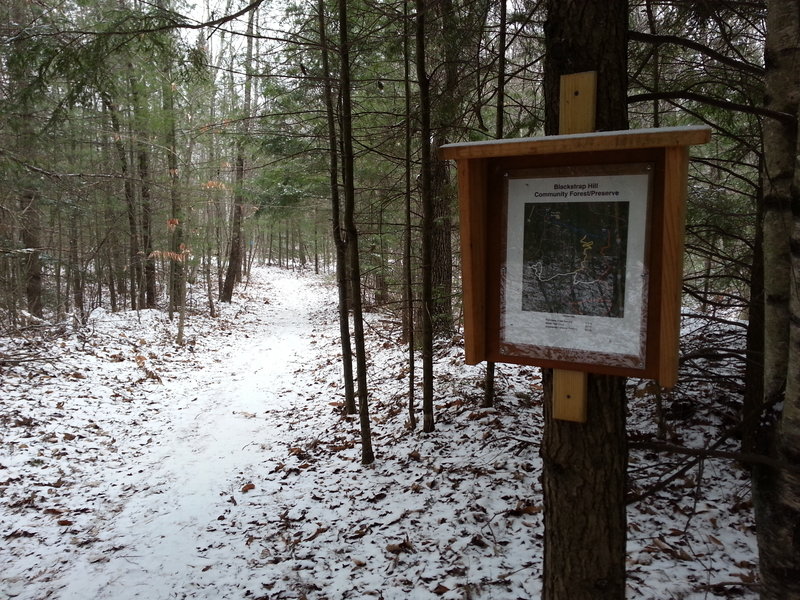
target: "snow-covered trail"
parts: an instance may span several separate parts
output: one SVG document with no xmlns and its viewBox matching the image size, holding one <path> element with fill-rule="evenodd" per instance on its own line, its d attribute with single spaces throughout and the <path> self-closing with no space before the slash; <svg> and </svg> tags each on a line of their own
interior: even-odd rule
<svg viewBox="0 0 800 600">
<path fill-rule="evenodd" d="M 274 417 L 291 408 L 296 399 L 295 373 L 312 352 L 311 314 L 319 310 L 324 296 L 306 291 L 310 279 L 284 277 L 274 281 L 269 298 L 247 304 L 252 313 L 242 315 L 254 323 L 243 343 L 234 339 L 219 361 L 192 375 L 192 382 L 164 380 L 165 399 L 160 402 L 169 415 L 158 445 L 127 468 L 109 474 L 107 484 L 132 491 L 121 511 L 99 516 L 104 521 L 98 524 L 108 548 L 100 561 L 97 554 L 84 555 L 64 573 L 58 597 L 65 600 L 147 598 L 179 598 L 187 596 L 211 566 L 201 552 L 220 539 L 212 536 L 217 522 L 245 486 L 254 467 L 279 452 L 285 455 L 285 445 L 278 445 L 269 412 Z M 213 574 L 217 584 L 228 585 L 230 580 L 217 572 Z M 245 565 L 230 565 L 229 577 Z"/>
</svg>

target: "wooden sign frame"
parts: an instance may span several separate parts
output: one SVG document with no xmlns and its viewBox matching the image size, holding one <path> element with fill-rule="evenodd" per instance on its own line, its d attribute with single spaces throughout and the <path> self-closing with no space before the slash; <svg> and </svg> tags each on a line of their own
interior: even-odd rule
<svg viewBox="0 0 800 600">
<path fill-rule="evenodd" d="M 443 158 L 457 160 L 459 193 L 466 362 L 473 365 L 485 360 L 615 375 L 655 379 L 664 387 L 672 387 L 677 379 L 682 262 L 689 145 L 706 143 L 710 138 L 709 127 L 680 127 L 566 135 L 445 145 L 439 150 Z M 644 220 L 640 211 L 631 222 L 637 229 L 632 237 L 642 241 L 642 278 L 640 334 L 641 351 L 629 353 L 609 352 L 609 345 L 601 339 L 592 353 L 585 344 L 576 349 L 547 342 L 542 329 L 507 335 L 504 324 L 518 328 L 529 316 L 520 312 L 518 321 L 508 320 L 509 259 L 518 249 L 509 252 L 509 236 L 519 242 L 519 204 L 536 208 L 533 198 L 519 200 L 520 191 L 512 186 L 511 201 L 516 211 L 509 220 L 509 182 L 516 179 L 530 185 L 554 204 L 542 203 L 545 209 L 555 210 L 557 202 L 578 202 L 581 207 L 592 207 L 588 202 L 620 199 L 646 206 Z M 647 175 L 646 199 L 637 198 L 643 187 L 628 187 L 627 174 Z M 593 319 L 572 313 L 558 322 L 585 327 Z M 621 318 L 619 312 L 610 317 L 598 316 L 595 323 Z M 587 184 L 604 193 L 593 196 L 582 186 Z M 572 242 L 588 244 L 591 240 L 578 235 Z M 638 274 L 628 270 L 627 281 L 634 282 Z M 530 343 L 515 343 L 530 334 Z M 611 210 L 607 204 L 597 204 L 604 210 Z M 626 254 L 629 265 L 636 258 Z M 566 198 L 555 194 L 567 190 Z M 592 336 L 580 330 L 575 335 Z M 551 329 L 561 326 L 553 320 Z M 553 189 L 548 197 L 542 190 Z M 603 226 L 594 227 L 596 234 Z"/>
</svg>

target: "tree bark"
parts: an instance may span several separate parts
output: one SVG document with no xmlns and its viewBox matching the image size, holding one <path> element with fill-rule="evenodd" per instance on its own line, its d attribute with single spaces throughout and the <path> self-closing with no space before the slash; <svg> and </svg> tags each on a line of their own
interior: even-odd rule
<svg viewBox="0 0 800 600">
<path fill-rule="evenodd" d="M 155 260 L 151 256 L 153 251 L 152 236 L 152 220 L 150 156 L 148 147 L 145 139 L 143 111 L 138 100 L 138 93 L 134 90 L 134 103 L 135 119 L 137 123 L 137 135 L 136 150 L 138 163 L 139 183 L 141 206 L 141 229 L 142 237 L 144 286 L 140 293 L 140 303 L 149 308 L 156 308 L 156 277 Z M 135 83 L 131 77 L 131 85 L 135 87 Z"/>
<path fill-rule="evenodd" d="M 543 370 L 545 421 L 542 447 L 545 532 L 543 599 L 548 600 L 622 600 L 625 596 L 625 548 L 626 540 L 625 483 L 627 456 L 625 420 L 625 378 L 589 374 L 587 423 L 581 424 L 555 420 L 552 414 L 552 370 Z M 558 133 L 560 80 L 561 75 L 586 71 L 598 71 L 596 126 L 599 130 L 627 129 L 627 34 L 628 8 L 626 0 L 547 0 L 545 74 L 546 134 Z"/>
<path fill-rule="evenodd" d="M 430 0 L 424 4 L 435 22 L 426 21 L 427 31 L 435 30 L 438 44 L 433 47 L 440 52 L 442 63 L 439 67 L 444 75 L 432 80 L 437 83 L 431 92 L 431 81 L 427 80 L 430 118 L 430 133 L 432 137 L 430 167 L 430 196 L 431 296 L 430 310 L 434 337 L 451 335 L 454 327 L 452 303 L 453 253 L 452 245 L 453 193 L 446 161 L 435 159 L 435 149 L 446 143 L 458 119 L 460 100 L 458 91 L 462 81 L 459 70 L 459 61 L 464 43 L 464 29 L 460 27 L 453 0 Z"/>
<path fill-rule="evenodd" d="M 495 138 L 502 139 L 504 134 L 504 115 L 506 70 L 506 37 L 507 13 L 506 0 L 500 0 L 500 16 L 498 42 L 497 100 L 495 123 Z M 487 361 L 484 382 L 484 395 L 481 407 L 488 408 L 494 406 L 495 386 L 495 376 L 496 366 L 493 361 Z"/>
<path fill-rule="evenodd" d="M 800 460 L 800 307 L 800 168 L 796 160 L 800 146 L 797 125 L 789 126 L 775 119 L 766 118 L 763 124 L 764 170 L 763 230 L 764 280 L 764 402 L 756 444 L 758 450 L 788 464 L 798 464 Z M 785 469 L 758 466 L 753 469 L 753 496 L 756 515 L 761 581 L 761 599 L 766 600 L 800 600 L 800 479 Z M 773 1 L 767 2 L 767 33 L 765 49 L 766 83 L 766 108 L 798 116 L 800 102 L 800 2 Z"/>
<path fill-rule="evenodd" d="M 433 405 L 433 314 L 432 238 L 434 214 L 432 195 L 432 166 L 430 88 L 425 64 L 426 48 L 426 0 L 415 0 L 416 14 L 416 67 L 419 91 L 420 137 L 421 172 L 420 179 L 420 192 L 422 211 L 422 250 L 421 261 L 422 283 L 422 337 L 421 341 L 423 364 L 423 432 L 432 432 L 435 428 Z"/>
<path fill-rule="evenodd" d="M 750 279 L 746 347 L 746 361 L 745 384 L 742 413 L 743 424 L 742 435 L 742 448 L 744 452 L 757 452 L 760 414 L 764 398 L 764 270 L 763 243 L 763 181 L 759 186 L 759 191 L 756 198 L 756 235 L 753 244 L 753 255 Z"/>
<path fill-rule="evenodd" d="M 166 151 L 169 182 L 170 206 L 170 218 L 169 222 L 170 240 L 170 250 L 173 256 L 182 255 L 183 249 L 184 215 L 181 194 L 179 166 L 178 158 L 174 84 L 173 79 L 173 70 L 170 58 L 165 58 L 161 74 L 162 80 L 161 93 L 162 109 L 165 121 L 164 142 Z M 173 318 L 175 312 L 179 307 L 182 295 L 182 286 L 184 279 L 184 266 L 182 261 L 171 259 L 169 263 L 169 281 L 168 285 L 169 295 L 169 319 Z M 156 0 L 160 9 L 167 10 L 168 0 Z"/>
<path fill-rule="evenodd" d="M 23 190 L 20 200 L 20 205 L 22 220 L 21 241 L 26 251 L 25 256 L 25 290 L 27 311 L 36 318 L 43 318 L 42 291 L 42 267 L 40 255 L 40 217 L 38 211 L 38 192 L 30 186 Z"/>
<path fill-rule="evenodd" d="M 403 281 L 403 303 L 404 311 L 403 324 L 404 338 L 407 343 L 408 361 L 408 390 L 407 395 L 408 423 L 409 429 L 415 429 L 417 424 L 415 401 L 415 349 L 414 320 L 414 300 L 412 258 L 412 163 L 413 133 L 411 103 L 412 98 L 411 83 L 410 42 L 411 30 L 409 22 L 408 3 L 403 2 L 403 51 L 405 111 L 404 146 L 405 153 L 404 198 Z"/>
<path fill-rule="evenodd" d="M 331 199 L 331 224 L 336 256 L 336 274 L 338 294 L 338 307 L 343 374 L 345 393 L 345 414 L 356 414 L 355 388 L 353 368 L 353 357 L 349 323 L 348 283 L 346 274 L 347 246 L 341 224 L 341 211 L 339 189 L 336 120 L 330 73 L 324 0 L 319 0 L 318 5 L 319 34 L 322 55 L 323 89 L 327 118 L 329 154 L 329 175 Z M 280 253 L 280 240 L 278 245 Z"/>
<path fill-rule="evenodd" d="M 241 134 L 236 144 L 236 151 L 234 181 L 234 189 L 231 226 L 231 234 L 228 265 L 220 301 L 225 302 L 231 302 L 235 283 L 241 280 L 244 260 L 243 253 L 243 207 L 244 199 L 242 187 L 244 182 L 244 148 L 245 136 L 248 134 L 251 110 L 251 94 L 253 74 L 252 64 L 253 48 L 253 33 L 254 11 L 250 11 L 248 18 L 247 32 L 246 69 Z"/>
<path fill-rule="evenodd" d="M 113 143 L 116 153 L 121 175 L 123 180 L 124 195 L 128 225 L 129 289 L 130 306 L 132 310 L 139 308 L 137 291 L 142 280 L 142 265 L 138 231 L 136 199 L 132 181 L 129 172 L 127 150 L 124 143 L 117 107 L 108 95 L 103 95 L 104 106 L 108 112 L 114 139 Z"/>
<path fill-rule="evenodd" d="M 780 399 L 785 388 L 789 337 L 790 253 L 789 245 L 792 222 L 792 189 L 795 167 L 795 153 L 797 146 L 797 127 L 789 127 L 773 119 L 765 119 L 763 125 L 764 153 L 763 246 L 765 266 L 764 281 L 765 303 L 765 333 L 767 340 L 765 362 L 765 397 L 768 402 Z M 800 88 L 800 71 L 797 67 L 800 54 L 797 48 L 797 2 L 769 2 L 765 48 L 767 108 L 797 115 Z"/>
<path fill-rule="evenodd" d="M 347 13 L 347 0 L 339 0 L 340 64 L 341 107 L 342 169 L 344 188 L 344 225 L 348 241 L 348 273 L 351 289 L 351 303 L 353 315 L 353 328 L 356 357 L 356 371 L 358 387 L 358 404 L 362 446 L 361 453 L 361 463 L 367 465 L 374 462 L 368 404 L 367 366 L 360 279 L 360 260 L 358 248 L 358 233 L 355 221 L 355 205 L 354 160 L 352 138 L 352 109 L 350 83 L 349 24 Z"/>
<path fill-rule="evenodd" d="M 147 108 L 142 104 L 133 64 L 128 61 L 127 66 L 133 116 L 133 127 L 136 140 L 135 147 L 139 178 L 140 214 L 140 224 L 137 228 L 141 233 L 142 255 L 138 257 L 142 265 L 142 277 L 138 291 L 137 305 L 143 307 L 154 308 L 156 304 L 156 281 L 155 260 L 151 255 L 153 251 L 152 241 L 151 194 L 151 186 L 150 159 L 147 136 Z"/>
<path fill-rule="evenodd" d="M 21 220 L 21 242 L 25 251 L 22 267 L 25 291 L 25 300 L 27 312 L 37 318 L 43 318 L 42 287 L 42 269 L 40 239 L 39 186 L 35 179 L 26 174 L 21 182 L 18 200 Z M 35 156 L 37 145 L 37 137 L 34 125 L 36 116 L 32 98 L 23 98 L 16 122 L 11 124 L 11 129 L 14 133 L 14 142 L 18 150 L 25 156 Z M 3 78 L 9 78 L 9 89 L 24 88 L 29 86 L 34 74 L 33 65 L 23 60 L 21 64 L 4 72 Z M 28 22 L 33 15 L 27 14 L 31 8 L 24 3 L 11 3 L 8 12 L 12 22 L 20 23 Z M 21 54 L 25 52 L 23 43 L 18 40 L 11 43 L 14 51 Z M 11 141 L 3 139 L 4 146 Z M 16 297 L 9 303 L 16 304 Z M 39 12 L 37 7 L 33 12 Z"/>
<path fill-rule="evenodd" d="M 244 162 L 242 151 L 238 149 L 236 159 L 234 175 L 234 191 L 231 222 L 231 234 L 227 270 L 220 298 L 220 302 L 231 302 L 236 282 L 240 279 L 241 275 L 243 259 L 242 254 L 242 230 L 243 212 L 241 192 L 241 187 L 243 182 Z"/>
<path fill-rule="evenodd" d="M 79 324 L 83 324 L 85 315 L 84 280 L 80 263 L 80 248 L 78 220 L 78 209 L 73 207 L 70 214 L 69 233 L 69 278 L 73 297 L 75 318 Z"/>
<path fill-rule="evenodd" d="M 542 449 L 544 464 L 543 484 L 544 500 L 544 600 L 620 600 L 625 598 L 625 570 L 626 516 L 624 494 L 627 460 L 627 445 L 625 433 L 625 378 L 590 375 L 587 423 L 581 424 L 554 420 L 552 414 L 552 370 L 543 370 L 545 428 Z"/>
</svg>

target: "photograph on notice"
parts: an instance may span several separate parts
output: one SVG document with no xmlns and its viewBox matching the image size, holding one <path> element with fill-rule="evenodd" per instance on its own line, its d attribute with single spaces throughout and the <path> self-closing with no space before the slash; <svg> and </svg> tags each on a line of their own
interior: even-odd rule
<svg viewBox="0 0 800 600">
<path fill-rule="evenodd" d="M 528 311 L 622 318 L 624 309 L 629 201 L 605 202 L 529 202 L 525 204 L 523 265 L 522 311 Z"/>
</svg>

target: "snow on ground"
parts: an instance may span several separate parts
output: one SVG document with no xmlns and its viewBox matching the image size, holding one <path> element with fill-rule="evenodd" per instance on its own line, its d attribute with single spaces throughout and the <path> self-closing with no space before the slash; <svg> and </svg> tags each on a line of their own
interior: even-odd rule
<svg viewBox="0 0 800 600">
<path fill-rule="evenodd" d="M 114 314 L 97 310 L 85 328 L 54 338 L 33 335 L 0 338 L 0 599 L 319 599 L 538 598 L 541 589 L 542 529 L 539 444 L 542 421 L 537 370 L 498 364 L 496 408 L 480 409 L 482 368 L 464 366 L 458 343 L 437 350 L 437 429 L 432 435 L 406 429 L 406 360 L 390 321 L 376 314 L 369 318 L 371 408 L 376 464 L 361 466 L 357 419 L 341 415 L 342 389 L 334 289 L 326 278 L 262 268 L 216 320 L 196 313 L 188 319 L 186 346 L 175 346 L 175 326 L 158 310 Z M 664 489 L 629 505 L 629 598 L 640 599 L 754 598 L 755 545 L 747 473 L 730 462 L 706 460 Z M 689 377 L 666 404 L 669 440 L 701 447 L 728 426 L 735 393 L 699 377 Z M 632 494 L 641 493 L 687 458 L 634 449 L 631 454 Z M 631 441 L 654 439 L 653 398 L 637 392 L 630 416 Z"/>
</svg>

